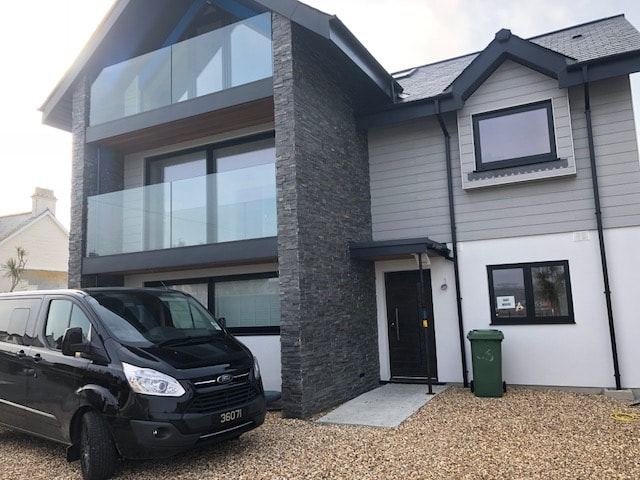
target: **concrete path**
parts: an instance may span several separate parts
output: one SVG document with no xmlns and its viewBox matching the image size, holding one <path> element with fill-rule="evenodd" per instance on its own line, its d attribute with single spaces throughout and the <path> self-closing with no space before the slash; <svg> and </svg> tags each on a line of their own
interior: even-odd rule
<svg viewBox="0 0 640 480">
<path fill-rule="evenodd" d="M 398 426 L 411 415 L 433 398 L 437 394 L 445 390 L 447 386 L 437 385 L 433 387 L 434 395 L 429 395 L 427 385 L 404 384 L 387 384 L 363 394 L 349 401 L 317 420 L 318 423 L 358 425 L 393 428 Z"/>
</svg>

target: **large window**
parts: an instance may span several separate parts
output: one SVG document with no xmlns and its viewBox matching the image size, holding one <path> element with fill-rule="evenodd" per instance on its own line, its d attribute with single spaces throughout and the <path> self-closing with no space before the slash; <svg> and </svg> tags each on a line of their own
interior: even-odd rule
<svg viewBox="0 0 640 480">
<path fill-rule="evenodd" d="M 501 325 L 574 323 L 568 261 L 544 262 L 491 266 L 487 266 L 492 317 L 492 324 Z"/>
<path fill-rule="evenodd" d="M 146 249 L 170 248 L 241 240 L 251 238 L 262 238 L 276 235 L 275 168 L 275 148 L 272 132 L 248 140 L 228 142 L 200 147 L 194 149 L 148 158 L 146 178 L 148 187 L 145 196 L 147 221 L 146 226 Z"/>
<path fill-rule="evenodd" d="M 476 166 L 476 170 L 487 170 L 524 165 L 548 161 L 557 159 L 553 119 L 553 112 L 551 99 L 546 101 L 479 114 L 473 116 L 473 128 Z"/>
<path fill-rule="evenodd" d="M 231 332 L 237 335 L 270 335 L 279 334 L 280 322 L 279 280 L 275 272 L 181 280 L 175 280 L 160 282 L 146 282 L 144 286 L 176 289 L 192 295 L 219 319 L 224 318 L 226 326 Z"/>
</svg>

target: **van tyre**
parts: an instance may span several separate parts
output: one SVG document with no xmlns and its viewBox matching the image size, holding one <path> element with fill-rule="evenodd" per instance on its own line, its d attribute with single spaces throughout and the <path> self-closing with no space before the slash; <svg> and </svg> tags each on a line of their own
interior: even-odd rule
<svg viewBox="0 0 640 480">
<path fill-rule="evenodd" d="M 97 412 L 93 411 L 89 411 L 82 416 L 80 436 L 80 458 L 82 474 L 85 480 L 107 480 L 113 473 L 116 466 L 117 454 L 113 440 L 107 426 Z"/>
</svg>

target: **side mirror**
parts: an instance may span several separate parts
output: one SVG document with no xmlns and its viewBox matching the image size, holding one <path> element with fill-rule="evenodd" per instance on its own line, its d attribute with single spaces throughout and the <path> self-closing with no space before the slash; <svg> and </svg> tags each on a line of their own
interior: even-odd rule
<svg viewBox="0 0 640 480">
<path fill-rule="evenodd" d="M 68 356 L 75 356 L 76 352 L 88 353 L 90 350 L 90 344 L 84 341 L 82 329 L 79 327 L 73 327 L 66 330 L 62 340 L 62 345 L 61 347 L 63 355 Z"/>
</svg>

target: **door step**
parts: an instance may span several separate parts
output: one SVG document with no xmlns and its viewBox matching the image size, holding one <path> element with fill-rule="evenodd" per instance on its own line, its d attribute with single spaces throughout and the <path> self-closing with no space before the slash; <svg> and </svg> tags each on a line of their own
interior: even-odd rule
<svg viewBox="0 0 640 480">
<path fill-rule="evenodd" d="M 387 381 L 381 381 L 382 384 L 388 383 L 411 384 L 428 384 L 428 380 L 427 377 L 402 377 L 396 376 L 391 378 Z M 430 383 L 433 385 L 446 385 L 446 382 L 440 382 L 436 379 L 432 378 Z"/>
</svg>

